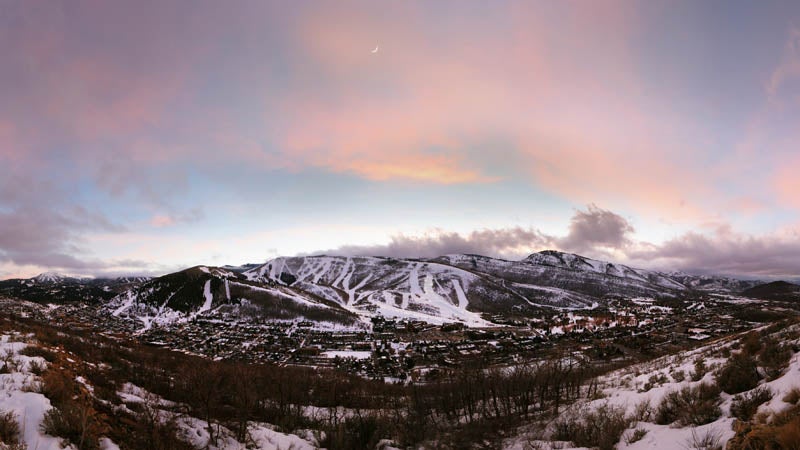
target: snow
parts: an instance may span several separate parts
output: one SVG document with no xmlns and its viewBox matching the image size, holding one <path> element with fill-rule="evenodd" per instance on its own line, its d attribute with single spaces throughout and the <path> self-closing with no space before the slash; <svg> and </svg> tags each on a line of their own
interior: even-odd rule
<svg viewBox="0 0 800 450">
<path fill-rule="evenodd" d="M 44 358 L 36 357 L 28 357 L 17 353 L 28 345 L 20 342 L 11 342 L 12 336 L 3 334 L 0 338 L 0 354 L 9 354 L 15 360 L 19 362 L 19 371 L 6 374 L 0 374 L 0 412 L 13 412 L 19 422 L 23 442 L 27 448 L 42 450 L 62 450 L 60 439 L 45 435 L 40 430 L 41 424 L 46 413 L 52 408 L 49 400 L 43 394 L 32 392 L 25 392 L 25 388 L 39 381 L 39 377 L 29 372 L 31 362 L 36 361 L 40 364 L 45 364 Z M 75 449 L 71 445 L 66 449 Z"/>
<path fill-rule="evenodd" d="M 188 415 L 173 411 L 173 409 L 180 410 L 175 403 L 165 399 L 130 383 L 126 383 L 121 391 L 116 394 L 125 402 L 132 403 L 147 403 L 153 407 L 161 421 L 175 420 L 181 437 L 196 447 L 211 450 L 243 450 L 251 448 L 256 448 L 260 450 L 312 450 L 318 448 L 311 442 L 295 435 L 278 432 L 269 424 L 257 422 L 251 423 L 248 428 L 249 439 L 255 447 L 237 441 L 231 431 L 225 427 L 214 423 L 214 429 L 218 430 L 216 444 L 211 438 L 208 431 L 208 422 Z M 110 450 L 116 447 L 107 447 Z"/>
<path fill-rule="evenodd" d="M 637 406 L 646 402 L 655 408 L 669 392 L 684 388 L 714 381 L 713 369 L 725 363 L 726 359 L 720 356 L 720 350 L 731 345 L 732 340 L 715 341 L 697 349 L 620 369 L 599 378 L 598 382 L 603 392 L 603 398 L 591 401 L 585 400 L 579 403 L 592 408 L 605 404 L 624 408 L 631 415 Z M 625 443 L 625 434 L 617 446 L 618 450 L 671 450 L 677 448 L 691 448 L 690 444 L 695 436 L 701 437 L 710 434 L 718 437 L 722 449 L 734 435 L 733 426 L 735 419 L 729 416 L 730 406 L 734 397 L 722 392 L 720 408 L 722 413 L 717 420 L 705 425 L 693 427 L 679 427 L 675 425 L 659 425 L 647 422 L 637 422 L 630 427 L 648 431 L 642 439 L 631 444 Z M 772 399 L 759 407 L 758 413 L 777 413 L 791 406 L 782 400 L 789 391 L 800 386 L 800 353 L 792 356 L 788 367 L 782 376 L 770 382 L 762 381 L 760 385 L 768 387 L 773 394 Z M 709 370 L 699 381 L 692 381 L 690 374 L 694 372 L 694 360 L 702 357 Z M 506 442 L 503 448 L 518 450 L 524 449 L 530 439 L 522 435 Z M 646 391 L 644 387 L 652 377 L 659 378 L 665 376 L 667 381 Z M 683 371 L 686 376 L 682 382 L 675 381 L 670 374 Z M 787 344 L 798 344 L 798 339 L 788 341 L 778 338 Z M 549 448 L 549 441 L 541 441 L 543 448 Z M 567 443 L 557 448 L 571 449 Z M 796 330 L 798 325 L 791 327 Z"/>
<path fill-rule="evenodd" d="M 213 296 L 210 289 L 211 283 L 210 279 L 205 282 L 203 293 L 205 300 L 204 304 L 201 307 L 197 312 L 197 314 L 200 314 L 211 309 L 212 304 Z"/>
<path fill-rule="evenodd" d="M 322 353 L 322 356 L 326 358 L 333 358 L 337 357 L 344 358 L 367 359 L 371 358 L 371 351 L 352 351 L 346 350 L 344 351 L 327 351 Z"/>
<path fill-rule="evenodd" d="M 120 450 L 120 447 L 108 438 L 106 437 L 102 437 L 104 438 L 100 438 L 99 443 L 100 450 Z"/>
<path fill-rule="evenodd" d="M 121 306 L 114 310 L 112 313 L 113 316 L 118 316 L 133 305 L 134 300 L 134 296 L 133 291 L 128 291 L 123 302 Z"/>
</svg>

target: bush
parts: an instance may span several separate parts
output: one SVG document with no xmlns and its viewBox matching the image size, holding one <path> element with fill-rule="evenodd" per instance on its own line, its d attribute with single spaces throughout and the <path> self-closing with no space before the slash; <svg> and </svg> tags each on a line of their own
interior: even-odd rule
<svg viewBox="0 0 800 450">
<path fill-rule="evenodd" d="M 782 400 L 787 403 L 794 404 L 792 405 L 797 404 L 800 399 L 800 388 L 796 387 L 795 387 L 790 390 L 790 391 L 786 393 Z"/>
<path fill-rule="evenodd" d="M 791 349 L 787 346 L 779 343 L 773 339 L 767 339 L 758 358 L 759 362 L 763 367 L 768 380 L 773 380 L 781 376 L 788 365 L 792 355 Z"/>
<path fill-rule="evenodd" d="M 708 429 L 703 432 L 698 432 L 694 428 L 691 433 L 691 437 L 687 440 L 686 448 L 694 450 L 722 450 L 722 446 L 720 443 L 721 439 L 721 435 L 716 429 Z"/>
<path fill-rule="evenodd" d="M 20 432 L 19 423 L 15 414 L 11 411 L 0 413 L 0 443 L 9 444 L 9 445 L 18 444 L 20 439 Z"/>
<path fill-rule="evenodd" d="M 676 422 L 682 426 L 707 424 L 717 419 L 721 413 L 719 406 L 720 400 L 720 388 L 713 384 L 703 383 L 694 387 L 686 387 L 678 391 L 669 392 L 664 398 L 656 411 L 655 420 L 657 424 L 666 425 Z"/>
<path fill-rule="evenodd" d="M 28 366 L 29 372 L 35 375 L 40 376 L 45 372 L 46 368 L 45 363 L 38 360 L 30 360 Z"/>
<path fill-rule="evenodd" d="M 644 438 L 648 431 L 642 428 L 637 428 L 632 431 L 625 441 L 629 445 L 639 441 Z"/>
<path fill-rule="evenodd" d="M 730 411 L 732 416 L 744 421 L 750 420 L 757 410 L 760 405 L 770 400 L 774 394 L 766 387 L 762 386 L 744 394 L 740 394 L 734 397 L 731 404 Z"/>
<path fill-rule="evenodd" d="M 75 377 L 68 372 L 56 369 L 47 370 L 43 375 L 40 387 L 40 393 L 46 396 L 55 406 L 70 401 L 78 392 L 77 382 L 75 381 Z"/>
<path fill-rule="evenodd" d="M 21 350 L 19 354 L 31 357 L 41 357 L 49 362 L 54 362 L 56 359 L 56 354 L 50 350 L 45 348 L 33 345 L 29 345 Z"/>
<path fill-rule="evenodd" d="M 679 383 L 684 381 L 686 379 L 686 375 L 684 371 L 682 370 L 677 370 L 679 371 L 672 372 L 671 375 L 674 381 Z"/>
<path fill-rule="evenodd" d="M 749 355 L 756 355 L 761 348 L 761 342 L 759 334 L 755 331 L 751 331 L 741 338 L 741 341 L 743 352 Z"/>
<path fill-rule="evenodd" d="M 756 362 L 752 356 L 744 353 L 740 353 L 732 356 L 725 365 L 721 368 L 717 374 L 717 382 L 720 388 L 725 392 L 729 394 L 735 394 L 751 390 L 756 387 L 760 379 L 757 368 Z"/>
<path fill-rule="evenodd" d="M 379 441 L 385 437 L 385 424 L 376 418 L 370 417 L 357 417 L 343 422 L 326 434 L 326 439 L 319 444 L 327 448 L 375 448 Z"/>
<path fill-rule="evenodd" d="M 796 408 L 789 408 L 789 410 L 778 413 L 773 416 L 769 423 L 755 424 L 751 422 L 739 422 L 734 424 L 735 436 L 728 442 L 727 450 L 775 449 L 788 449 L 793 450 L 800 449 L 800 416 Z"/>
<path fill-rule="evenodd" d="M 576 447 L 595 447 L 601 450 L 613 450 L 625 431 L 629 426 L 632 420 L 625 416 L 625 408 L 610 405 L 606 403 L 591 411 L 579 410 L 573 410 L 573 415 L 564 414 L 556 423 L 555 428 L 554 439 L 559 440 L 571 441 Z"/>
<path fill-rule="evenodd" d="M 80 450 L 97 450 L 99 446 L 99 438 L 101 433 L 94 420 L 94 412 L 90 406 L 71 401 L 56 408 L 50 409 L 45 415 L 41 428 L 43 432 L 52 436 L 60 437 L 73 444 Z"/>
<path fill-rule="evenodd" d="M 700 381 L 704 377 L 708 370 L 702 357 L 698 357 L 693 364 L 695 369 L 691 377 L 692 381 Z"/>
<path fill-rule="evenodd" d="M 648 422 L 652 419 L 653 411 L 649 398 L 640 402 L 635 406 L 632 418 L 634 421 L 641 422 Z"/>
</svg>

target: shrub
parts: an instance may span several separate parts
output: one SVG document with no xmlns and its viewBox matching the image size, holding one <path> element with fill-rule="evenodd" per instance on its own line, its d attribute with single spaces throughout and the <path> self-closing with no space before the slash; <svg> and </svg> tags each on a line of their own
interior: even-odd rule
<svg viewBox="0 0 800 450">
<path fill-rule="evenodd" d="M 758 358 L 759 362 L 764 368 L 765 373 L 768 380 L 773 380 L 781 376 L 787 366 L 792 355 L 791 349 L 787 346 L 779 343 L 773 339 L 769 339 L 765 341 L 764 346 Z"/>
<path fill-rule="evenodd" d="M 751 331 L 741 338 L 741 341 L 743 352 L 749 355 L 756 355 L 761 348 L 761 342 L 759 334 L 755 331 Z"/>
<path fill-rule="evenodd" d="M 725 365 L 721 368 L 717 374 L 717 382 L 720 388 L 725 392 L 729 394 L 735 394 L 747 391 L 755 388 L 760 379 L 757 368 L 757 365 L 753 357 L 745 353 L 741 353 L 732 356 Z"/>
<path fill-rule="evenodd" d="M 90 406 L 73 401 L 69 401 L 58 408 L 51 408 L 45 415 L 41 428 L 43 432 L 52 436 L 60 437 L 73 444 L 80 450 L 97 450 L 99 446 L 100 431 L 94 419 L 94 412 Z"/>
<path fill-rule="evenodd" d="M 686 447 L 689 449 L 698 450 L 722 450 L 722 445 L 720 444 L 721 434 L 716 430 L 711 428 L 699 433 L 698 431 L 692 428 L 691 437 L 687 439 L 687 443 Z"/>
<path fill-rule="evenodd" d="M 38 360 L 30 360 L 28 366 L 29 372 L 35 375 L 40 376 L 45 372 L 46 367 L 44 363 Z"/>
<path fill-rule="evenodd" d="M 644 438 L 648 431 L 642 428 L 637 428 L 632 431 L 625 441 L 629 445 L 639 441 Z"/>
<path fill-rule="evenodd" d="M 719 406 L 720 400 L 720 389 L 714 384 L 703 383 L 694 387 L 686 387 L 680 390 L 670 392 L 666 395 L 657 409 L 655 419 L 656 423 L 666 425 L 675 422 L 682 426 L 707 424 L 717 419 L 721 413 Z"/>
<path fill-rule="evenodd" d="M 800 399 L 800 388 L 796 387 L 795 387 L 788 391 L 787 393 L 783 398 L 782 400 L 787 403 L 793 404 L 797 404 Z"/>
<path fill-rule="evenodd" d="M 777 449 L 786 449 L 793 450 L 800 449 L 800 417 L 796 408 L 789 408 L 789 410 L 774 414 L 770 423 L 755 424 L 751 422 L 739 422 L 734 424 L 735 436 L 728 442 L 727 450 Z"/>
<path fill-rule="evenodd" d="M 686 373 L 682 370 L 679 370 L 672 373 L 671 374 L 671 375 L 674 381 L 679 383 L 684 381 L 686 377 Z"/>
<path fill-rule="evenodd" d="M 50 399 L 53 404 L 58 405 L 66 402 L 72 399 L 78 392 L 77 385 L 72 376 L 68 372 L 54 369 L 55 370 L 48 370 L 43 374 L 40 386 L 41 393 Z"/>
<path fill-rule="evenodd" d="M 54 362 L 56 359 L 56 354 L 50 350 L 39 346 L 34 345 L 30 345 L 20 350 L 19 354 L 31 357 L 41 357 L 49 362 Z"/>
<path fill-rule="evenodd" d="M 8 444 L 11 445 L 19 443 L 20 437 L 20 432 L 19 423 L 15 414 L 9 411 L 0 413 L 0 443 Z"/>
<path fill-rule="evenodd" d="M 653 411 L 649 398 L 638 403 L 635 407 L 633 414 L 632 419 L 638 422 L 648 422 L 652 419 Z"/>
<path fill-rule="evenodd" d="M 732 416 L 744 421 L 750 420 L 757 410 L 760 405 L 770 400 L 773 395 L 771 391 L 763 386 L 746 393 L 740 394 L 734 397 L 731 404 L 730 411 Z"/>
<path fill-rule="evenodd" d="M 708 370 L 702 357 L 698 357 L 694 363 L 694 371 L 691 377 L 693 381 L 698 381 L 702 379 Z"/>
<path fill-rule="evenodd" d="M 624 408 L 610 405 L 606 403 L 591 411 L 580 410 L 573 410 L 571 414 L 564 414 L 556 423 L 555 428 L 554 439 L 569 441 L 579 447 L 595 447 L 601 450 L 613 450 L 624 432 L 631 423 L 631 419 L 626 417 Z"/>
</svg>

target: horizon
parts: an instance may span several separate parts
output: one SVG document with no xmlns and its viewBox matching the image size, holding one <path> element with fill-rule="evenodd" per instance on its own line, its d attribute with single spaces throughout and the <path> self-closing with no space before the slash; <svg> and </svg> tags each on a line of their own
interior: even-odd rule
<svg viewBox="0 0 800 450">
<path fill-rule="evenodd" d="M 800 280 L 800 134 L 800 2 L 523 2 L 236 2 L 188 1 L 109 3 L 76 0 L 41 4 L 13 0 L 0 5 L 0 217 L 0 279 L 27 278 L 45 272 L 96 276 L 161 275 L 199 265 L 218 266 L 290 256 L 319 254 L 428 258 L 463 252 L 515 261 L 547 248 L 644 269 L 766 280 Z"/>
<path fill-rule="evenodd" d="M 153 274 L 130 273 L 124 274 L 103 274 L 99 275 L 70 273 L 51 271 L 42 272 L 29 277 L 20 277 L 0 278 L 0 282 L 16 279 L 31 279 L 49 275 L 67 278 L 92 279 L 137 278 L 137 277 L 156 278 L 200 267 L 213 268 L 243 268 L 248 266 L 261 267 L 277 259 L 286 258 L 362 258 L 391 259 L 415 261 L 425 261 L 437 259 L 441 257 L 457 255 L 487 257 L 486 255 L 467 253 L 440 255 L 434 258 L 406 257 L 402 258 L 376 255 L 330 255 L 322 253 L 316 254 L 285 256 L 278 256 L 258 263 L 250 262 L 239 264 L 225 264 L 219 265 L 199 264 L 169 272 Z M 778 281 L 787 281 L 793 283 L 800 283 L 800 278 L 788 278 L 770 277 L 760 278 L 743 275 L 739 276 L 692 271 L 674 270 L 646 269 L 628 266 L 636 270 L 646 270 L 664 274 L 668 276 L 675 274 L 685 274 L 700 277 L 706 276 L 711 277 L 740 279 L 741 280 L 761 281 L 766 284 Z M 593 259 L 583 255 L 551 249 L 544 249 L 515 260 L 499 258 L 494 259 L 510 261 L 522 261 L 536 254 L 552 252 L 571 255 L 589 259 Z M 621 265 L 625 265 L 612 261 L 599 260 L 600 262 Z"/>
</svg>

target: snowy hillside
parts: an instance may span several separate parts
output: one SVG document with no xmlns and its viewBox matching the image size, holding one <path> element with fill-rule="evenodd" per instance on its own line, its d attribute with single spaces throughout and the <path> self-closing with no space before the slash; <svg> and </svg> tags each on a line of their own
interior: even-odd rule
<svg viewBox="0 0 800 450">
<path fill-rule="evenodd" d="M 544 429 L 534 427 L 517 438 L 508 440 L 505 445 L 506 449 L 549 448 L 571 449 L 588 446 L 587 439 L 602 448 L 668 450 L 679 448 L 703 450 L 717 448 L 787 448 L 783 439 L 788 439 L 795 445 L 800 423 L 800 355 L 793 351 L 800 343 L 800 327 L 796 324 L 786 328 L 780 326 L 764 327 L 759 331 L 721 340 L 689 352 L 663 357 L 650 362 L 631 366 L 609 373 L 598 380 L 598 390 L 590 398 L 571 405 Z M 606 427 L 604 433 L 593 434 L 586 429 L 590 420 L 604 422 L 596 426 Z M 778 446 L 769 447 L 768 442 Z"/>
<path fill-rule="evenodd" d="M 364 257 L 353 258 L 320 256 L 314 257 L 278 258 L 258 268 L 244 273 L 250 280 L 264 282 L 272 281 L 278 284 L 290 286 L 340 304 L 351 311 L 367 315 L 378 314 L 388 317 L 400 317 L 425 320 L 434 323 L 457 321 L 476 326 L 488 324 L 478 314 L 487 309 L 474 307 L 480 302 L 479 297 L 484 298 L 483 302 L 489 304 L 494 300 L 501 302 L 512 295 L 498 286 L 493 286 L 473 273 L 433 262 Z"/>
<path fill-rule="evenodd" d="M 253 283 L 239 273 L 216 267 L 197 266 L 193 268 L 154 279 L 137 286 L 113 298 L 105 307 L 114 317 L 127 318 L 141 323 L 142 330 L 147 330 L 155 324 L 164 325 L 187 321 L 197 318 L 241 318 L 246 320 L 263 317 L 271 319 L 327 321 L 337 323 L 350 324 L 356 321 L 357 317 L 335 303 L 307 295 L 290 288 L 272 283 Z"/>
</svg>

